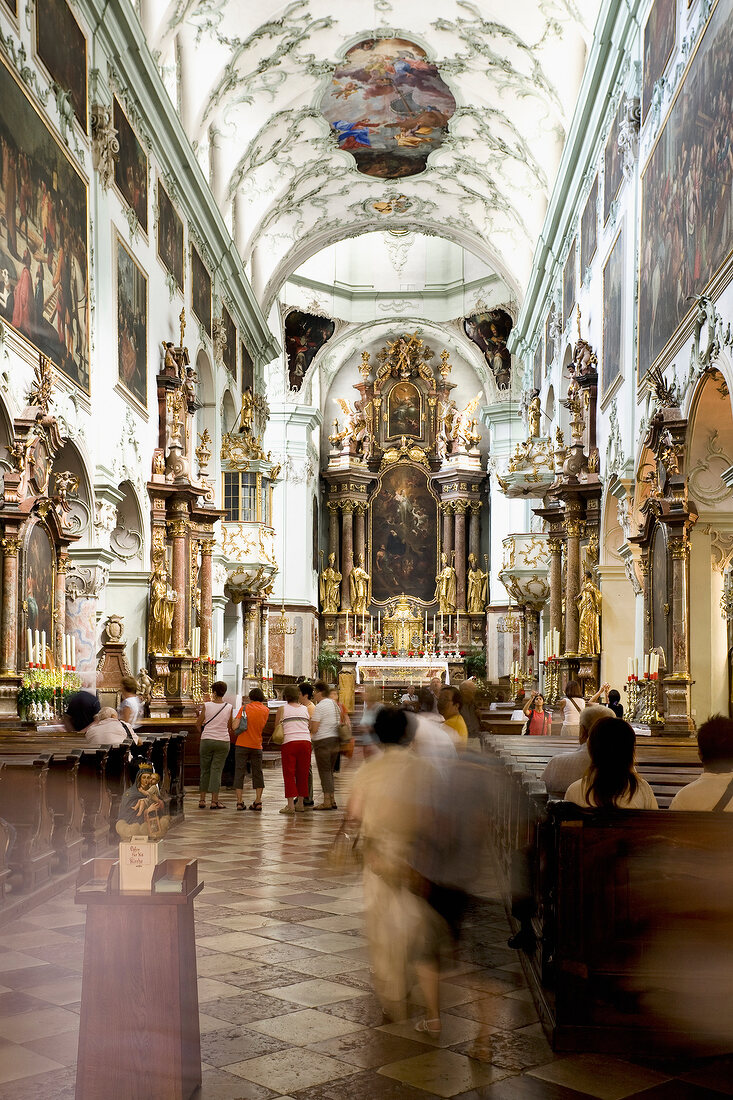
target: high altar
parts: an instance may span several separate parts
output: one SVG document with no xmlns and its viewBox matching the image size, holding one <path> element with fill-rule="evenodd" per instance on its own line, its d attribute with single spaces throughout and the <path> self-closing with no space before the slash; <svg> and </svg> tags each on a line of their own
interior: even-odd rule
<svg viewBox="0 0 733 1100">
<path fill-rule="evenodd" d="M 479 395 L 460 410 L 452 394 L 451 366 L 447 350 L 436 354 L 415 332 L 386 343 L 372 364 L 368 351 L 362 353 L 356 400 L 338 399 L 345 420 L 334 421 L 328 465 L 324 477 L 329 521 L 327 551 L 320 578 L 322 638 L 339 653 L 344 666 L 354 665 L 357 677 L 395 682 L 417 681 L 435 674 L 449 678 L 449 663 L 460 673 L 461 655 L 470 647 L 485 646 L 485 610 L 488 599 L 487 576 L 482 566 L 480 518 L 486 477 L 481 468 L 476 417 Z"/>
</svg>

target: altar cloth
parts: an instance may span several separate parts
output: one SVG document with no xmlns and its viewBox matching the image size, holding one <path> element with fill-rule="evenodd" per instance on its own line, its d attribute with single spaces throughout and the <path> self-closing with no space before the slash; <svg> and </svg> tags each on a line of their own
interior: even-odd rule
<svg viewBox="0 0 733 1100">
<path fill-rule="evenodd" d="M 450 684 L 450 678 L 448 660 L 439 658 L 393 658 L 384 657 L 380 658 L 356 658 L 356 683 L 369 680 L 393 680 L 400 679 L 412 683 L 417 679 L 428 681 L 434 677 L 444 675 L 446 684 Z"/>
</svg>

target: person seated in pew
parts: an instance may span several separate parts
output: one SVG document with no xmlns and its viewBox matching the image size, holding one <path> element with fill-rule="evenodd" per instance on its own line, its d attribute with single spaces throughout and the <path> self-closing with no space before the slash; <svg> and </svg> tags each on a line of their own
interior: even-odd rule
<svg viewBox="0 0 733 1100">
<path fill-rule="evenodd" d="M 607 700 L 608 698 L 607 706 L 613 711 L 617 718 L 624 718 L 624 708 L 621 702 L 620 692 L 616 689 L 611 689 L 608 693 Z"/>
<path fill-rule="evenodd" d="M 588 750 L 590 757 L 590 766 L 584 777 L 571 784 L 565 794 L 565 800 L 584 808 L 596 809 L 658 809 L 657 801 L 650 785 L 635 769 L 635 733 L 630 724 L 614 717 L 598 720 L 591 728 L 588 739 Z"/>
<path fill-rule="evenodd" d="M 594 724 L 603 718 L 615 717 L 613 711 L 601 704 L 590 704 L 580 712 L 578 724 L 579 749 L 553 756 L 542 773 L 541 779 L 545 782 L 548 794 L 551 798 L 562 799 L 569 786 L 584 775 L 590 765 L 587 743 L 590 730 Z"/>
<path fill-rule="evenodd" d="M 698 751 L 704 769 L 699 778 L 682 788 L 675 796 L 669 806 L 669 810 L 694 811 L 733 812 L 733 721 L 717 713 L 701 725 L 697 733 Z"/>
<path fill-rule="evenodd" d="M 457 739 L 456 743 L 465 747 L 468 740 L 468 732 L 466 724 L 461 714 L 462 700 L 460 692 L 456 687 L 446 686 L 441 691 L 438 698 L 438 710 L 444 720 L 444 724 L 454 732 Z"/>
<path fill-rule="evenodd" d="M 81 733 L 92 723 L 95 717 L 100 712 L 101 705 L 96 695 L 88 691 L 81 690 L 70 695 L 63 718 L 64 725 L 69 733 Z"/>
<path fill-rule="evenodd" d="M 89 745 L 96 746 L 119 745 L 129 737 L 137 744 L 138 740 L 131 726 L 119 719 L 113 707 L 105 707 L 100 709 L 98 713 L 85 731 L 85 739 Z"/>
</svg>

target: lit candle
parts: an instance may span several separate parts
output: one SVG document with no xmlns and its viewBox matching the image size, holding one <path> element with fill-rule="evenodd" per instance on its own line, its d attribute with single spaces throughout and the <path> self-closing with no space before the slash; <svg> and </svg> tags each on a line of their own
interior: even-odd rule
<svg viewBox="0 0 733 1100">
<path fill-rule="evenodd" d="M 40 631 L 36 629 L 35 631 L 34 646 L 34 659 L 35 663 L 40 665 L 41 661 Z"/>
<path fill-rule="evenodd" d="M 381 610 L 378 610 L 378 627 L 377 629 L 378 633 L 381 633 Z"/>
<path fill-rule="evenodd" d="M 27 630 L 27 660 L 29 665 L 33 664 L 34 659 L 33 640 L 32 632 L 29 627 Z"/>
<path fill-rule="evenodd" d="M 71 661 L 72 669 L 75 670 L 76 668 L 76 640 L 74 635 L 70 636 L 71 648 Z"/>
<path fill-rule="evenodd" d="M 41 663 L 45 669 L 46 663 L 46 632 L 42 630 L 41 635 Z"/>
<path fill-rule="evenodd" d="M 61 661 L 62 669 L 66 664 L 66 636 L 64 633 L 61 638 Z"/>
</svg>

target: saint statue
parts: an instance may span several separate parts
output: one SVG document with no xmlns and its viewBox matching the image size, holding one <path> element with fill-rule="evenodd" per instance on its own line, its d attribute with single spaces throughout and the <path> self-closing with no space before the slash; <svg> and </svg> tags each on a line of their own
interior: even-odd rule
<svg viewBox="0 0 733 1100">
<path fill-rule="evenodd" d="M 456 571 L 449 563 L 445 551 L 441 556 L 441 569 L 436 578 L 436 588 L 434 598 L 439 603 L 439 614 L 456 614 L 456 600 L 457 580 Z"/>
<path fill-rule="evenodd" d="M 600 653 L 600 618 L 602 598 L 600 591 L 593 581 L 591 573 L 586 571 L 584 581 L 576 601 L 579 609 L 579 655 L 596 655 Z"/>
<path fill-rule="evenodd" d="M 323 613 L 335 613 L 339 612 L 340 594 L 340 583 L 343 575 L 335 569 L 335 554 L 331 553 L 328 558 L 328 567 L 321 572 L 319 586 L 322 609 Z"/>
<path fill-rule="evenodd" d="M 166 562 L 164 556 L 158 556 L 151 580 L 151 589 L 150 626 L 149 630 L 150 642 L 150 651 L 157 654 L 169 654 L 170 641 L 174 608 L 178 598 L 176 593 L 169 585 L 169 577 Z"/>
<path fill-rule="evenodd" d="M 355 615 L 368 615 L 368 608 L 371 601 L 371 580 L 370 576 L 363 567 L 362 555 L 358 555 L 349 577 L 349 581 L 352 609 Z"/>
<path fill-rule="evenodd" d="M 240 432 L 252 432 L 254 417 L 254 401 L 252 392 L 250 387 L 246 387 L 242 395 L 240 419 Z"/>
<path fill-rule="evenodd" d="M 475 554 L 469 554 L 468 560 L 469 564 L 469 570 L 467 578 L 467 609 L 470 614 L 483 614 L 486 607 L 488 574 L 479 568 Z"/>
<path fill-rule="evenodd" d="M 528 433 L 531 438 L 538 438 L 540 434 L 541 405 L 539 396 L 535 395 L 528 404 Z"/>
</svg>

